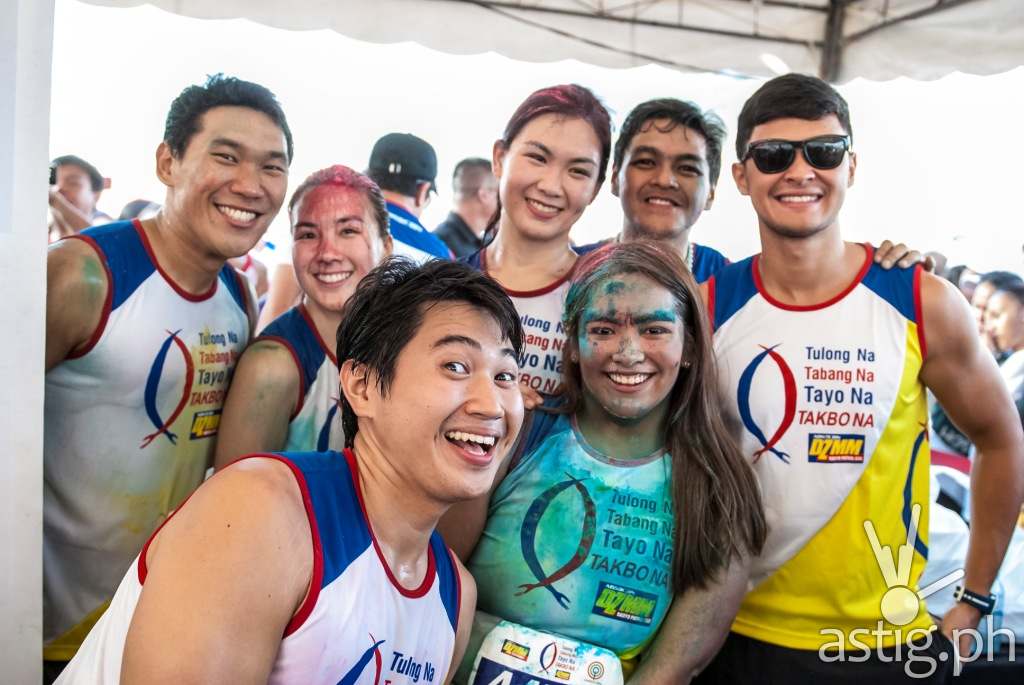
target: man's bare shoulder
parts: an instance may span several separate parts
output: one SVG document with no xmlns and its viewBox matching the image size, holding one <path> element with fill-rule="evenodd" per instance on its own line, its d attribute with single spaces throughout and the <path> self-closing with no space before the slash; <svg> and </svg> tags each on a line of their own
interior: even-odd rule
<svg viewBox="0 0 1024 685">
<path fill-rule="evenodd" d="M 71 288 L 77 287 L 92 290 L 101 289 L 104 293 L 108 285 L 107 268 L 97 248 L 90 242 L 81 238 L 72 237 L 60 240 L 48 246 L 47 263 L 50 279 Z"/>
<path fill-rule="evenodd" d="M 302 495 L 297 478 L 290 465 L 281 459 L 270 455 L 257 455 L 242 458 L 216 474 L 200 486 L 167 527 L 171 539 L 198 529 L 214 545 L 218 537 L 230 537 L 242 532 L 249 532 L 260 539 L 254 539 L 254 549 L 266 548 L 271 541 L 300 541 L 304 537 L 308 545 L 308 536 L 295 536 L 295 530 L 309 527 Z"/>
</svg>

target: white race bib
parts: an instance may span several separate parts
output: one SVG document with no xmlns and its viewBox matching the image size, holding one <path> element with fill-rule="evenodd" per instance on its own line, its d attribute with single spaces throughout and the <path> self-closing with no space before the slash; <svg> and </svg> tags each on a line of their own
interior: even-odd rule
<svg viewBox="0 0 1024 685">
<path fill-rule="evenodd" d="M 470 685 L 624 685 L 621 664 L 616 654 L 609 650 L 565 637 L 545 633 L 506 621 L 501 621 L 487 634 L 473 662 L 473 669 L 468 681 Z"/>
</svg>

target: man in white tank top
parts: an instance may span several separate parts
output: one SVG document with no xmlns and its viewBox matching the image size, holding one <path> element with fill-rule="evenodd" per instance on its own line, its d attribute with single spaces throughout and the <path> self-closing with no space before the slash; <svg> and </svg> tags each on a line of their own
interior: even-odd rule
<svg viewBox="0 0 1024 685">
<path fill-rule="evenodd" d="M 250 287 L 225 261 L 246 253 L 263 235 L 284 200 L 293 142 L 284 115 L 273 94 L 263 86 L 217 75 L 203 85 L 186 88 L 171 105 L 164 137 L 156 153 L 156 174 L 168 189 L 163 207 L 155 217 L 94 227 L 51 247 L 48 262 L 44 468 L 44 656 L 50 676 L 74 655 L 86 634 L 105 609 L 123 573 L 153 530 L 198 486 L 211 461 L 224 395 L 236 361 L 251 336 L 255 309 Z"/>
<path fill-rule="evenodd" d="M 348 302 L 337 343 L 346 445 L 344 452 L 261 454 L 241 458 L 209 479 L 152 537 L 127 572 L 109 608 L 58 682 L 79 684 L 219 682 L 313 685 L 447 682 L 467 643 L 476 597 L 475 583 L 433 528 L 451 504 L 487 493 L 499 464 L 519 433 L 523 411 L 517 379 L 523 332 L 513 304 L 496 283 L 465 264 L 435 260 L 418 268 L 406 259 L 391 259 L 367 274 Z"/>
<path fill-rule="evenodd" d="M 763 551 L 752 561 L 752 590 L 746 595 L 725 645 L 698 683 L 870 683 L 940 682 L 956 671 L 951 640 L 957 640 L 961 657 L 972 654 L 970 632 L 993 607 L 991 591 L 1024 497 L 1024 438 L 1018 418 L 990 355 L 982 349 L 962 295 L 948 282 L 918 268 L 885 271 L 872 261 L 872 247 L 842 240 L 839 214 L 858 167 L 848 105 L 835 89 L 816 77 L 790 73 L 766 82 L 747 100 L 739 117 L 733 178 L 757 214 L 762 253 L 719 270 L 703 287 L 714 326 L 714 347 L 726 409 L 741 427 L 741 444 L 761 484 L 769 533 Z M 971 539 L 959 574 L 924 587 L 919 583 L 928 555 L 929 498 L 926 390 L 930 390 L 980 450 L 972 475 Z M 939 591 L 957 600 L 942 618 L 930 616 L 925 598 Z"/>
</svg>

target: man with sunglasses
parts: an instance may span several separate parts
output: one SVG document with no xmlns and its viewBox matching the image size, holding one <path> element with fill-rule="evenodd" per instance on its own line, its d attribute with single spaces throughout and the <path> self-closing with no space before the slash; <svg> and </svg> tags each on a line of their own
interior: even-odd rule
<svg viewBox="0 0 1024 685">
<path fill-rule="evenodd" d="M 640 103 L 627 114 L 614 147 L 611 174 L 611 190 L 620 200 L 624 215 L 620 235 L 577 249 L 582 255 L 612 240 L 627 241 L 645 239 L 668 242 L 676 249 L 698 282 L 703 282 L 730 260 L 709 246 L 691 241 L 691 230 L 704 211 L 711 209 L 722 164 L 722 152 L 726 136 L 726 126 L 714 112 L 701 109 L 696 103 L 672 98 L 659 98 Z M 875 254 L 875 260 L 888 268 L 894 265 L 909 266 L 923 259 L 918 252 L 885 239 Z"/>
<path fill-rule="evenodd" d="M 1004 555 L 1024 493 L 1024 435 L 994 363 L 980 346 L 964 298 L 946 282 L 917 267 L 884 271 L 872 262 L 872 247 L 842 241 L 838 216 L 857 169 L 847 103 L 831 86 L 813 77 L 792 74 L 768 81 L 746 102 L 739 118 L 734 178 L 741 193 L 750 197 L 758 219 L 762 253 L 719 271 L 704 287 L 715 330 L 715 347 L 725 401 L 742 428 L 742 445 L 761 481 L 770 533 L 762 554 L 753 561 L 751 585 L 723 649 L 701 677 L 703 683 L 830 682 L 942 682 L 954 665 L 950 645 L 935 633 L 923 599 L 933 592 L 956 592 L 957 602 L 941 620 L 941 633 L 959 641 L 960 654 L 970 653 L 968 630 L 993 609 L 990 588 Z M 926 562 L 929 496 L 926 387 L 979 447 L 973 480 L 972 533 L 963 576 L 920 591 L 917 584 Z"/>
</svg>

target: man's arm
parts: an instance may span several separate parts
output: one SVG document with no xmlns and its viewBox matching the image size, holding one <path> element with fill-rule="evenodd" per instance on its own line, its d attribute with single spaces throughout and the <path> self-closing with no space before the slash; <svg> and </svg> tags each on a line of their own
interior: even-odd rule
<svg viewBox="0 0 1024 685">
<path fill-rule="evenodd" d="M 961 294 L 948 282 L 928 274 L 922 274 L 921 290 L 927 354 L 920 376 L 953 421 L 977 447 L 977 453 L 971 473 L 971 529 L 965 568 L 964 587 L 976 593 L 988 594 L 1000 567 L 1024 497 L 1024 435 L 1012 401 L 990 354 L 983 349 L 966 302 Z M 958 603 L 943 617 L 942 630 L 950 637 L 953 629 L 974 627 L 980 619 L 980 612 L 964 603 Z"/>
<path fill-rule="evenodd" d="M 62 237 L 80 232 L 92 225 L 91 217 L 87 216 L 71 203 L 58 191 L 50 189 L 49 194 L 49 205 L 55 221 L 60 228 Z"/>
<path fill-rule="evenodd" d="M 245 454 L 278 451 L 285 447 L 291 414 L 297 406 L 300 383 L 299 371 L 291 354 L 282 344 L 271 340 L 258 340 L 248 347 L 238 362 L 225 402 L 217 437 L 214 465 L 218 471 Z"/>
<path fill-rule="evenodd" d="M 287 466 L 273 460 L 253 459 L 221 473 L 203 485 L 159 533 L 147 552 L 148 573 L 126 637 L 120 681 L 126 685 L 187 685 L 205 683 L 267 683 L 286 626 L 307 595 L 313 567 L 311 532 L 297 483 Z"/>
<path fill-rule="evenodd" d="M 666 683 L 681 684 L 689 683 L 713 658 L 725 640 L 741 602 L 748 589 L 749 569 L 749 558 L 734 561 L 721 578 L 711 583 L 705 589 L 691 589 L 676 596 L 658 633 L 636 672 L 629 680 L 629 685 L 662 685 Z"/>
<path fill-rule="evenodd" d="M 461 591 L 457 633 L 455 639 L 453 658 L 444 682 L 449 684 L 455 675 L 462 660 L 470 638 L 476 606 L 477 592 L 475 581 L 472 576 L 458 559 L 454 559 L 456 570 L 459 574 Z"/>
<path fill-rule="evenodd" d="M 92 336 L 101 322 L 109 287 L 107 271 L 99 256 L 91 246 L 81 239 L 62 241 L 51 246 L 48 251 L 47 264 L 46 335 L 45 366 L 47 372 L 63 361 L 74 351 L 81 348 Z"/>
</svg>

